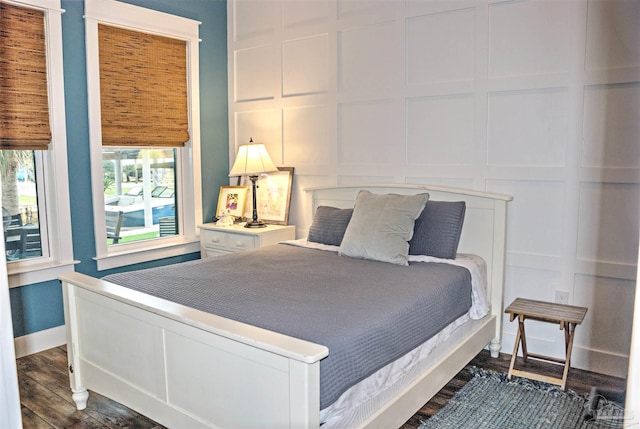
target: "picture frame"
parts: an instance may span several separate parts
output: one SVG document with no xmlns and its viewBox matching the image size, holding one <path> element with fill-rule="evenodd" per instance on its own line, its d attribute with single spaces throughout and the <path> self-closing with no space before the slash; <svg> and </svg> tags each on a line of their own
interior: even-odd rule
<svg viewBox="0 0 640 429">
<path fill-rule="evenodd" d="M 221 186 L 220 188 L 216 216 L 218 218 L 222 216 L 222 210 L 226 210 L 227 213 L 237 218 L 241 218 L 244 212 L 248 193 L 248 189 L 247 186 Z"/>
<path fill-rule="evenodd" d="M 294 167 L 279 167 L 277 172 L 264 173 L 260 175 L 257 181 L 257 193 L 258 219 L 267 224 L 282 225 L 288 225 L 292 186 L 294 171 Z M 248 176 L 241 176 L 238 181 L 240 185 L 248 186 L 247 202 L 244 210 L 244 220 L 248 221 L 252 220 L 253 205 L 252 186 L 251 182 Z"/>
</svg>

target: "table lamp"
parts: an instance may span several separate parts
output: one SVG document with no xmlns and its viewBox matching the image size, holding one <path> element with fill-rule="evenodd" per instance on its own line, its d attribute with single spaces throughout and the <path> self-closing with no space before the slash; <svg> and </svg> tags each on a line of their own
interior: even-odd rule
<svg viewBox="0 0 640 429">
<path fill-rule="evenodd" d="M 257 228 L 264 227 L 267 225 L 258 219 L 257 208 L 257 199 L 256 192 L 257 186 L 256 182 L 260 174 L 269 172 L 278 171 L 276 166 L 271 159 L 264 144 L 254 144 L 251 138 L 249 144 L 239 146 L 237 156 L 230 172 L 228 176 L 248 176 L 252 183 L 252 201 L 253 205 L 252 220 L 245 223 L 245 228 Z"/>
</svg>

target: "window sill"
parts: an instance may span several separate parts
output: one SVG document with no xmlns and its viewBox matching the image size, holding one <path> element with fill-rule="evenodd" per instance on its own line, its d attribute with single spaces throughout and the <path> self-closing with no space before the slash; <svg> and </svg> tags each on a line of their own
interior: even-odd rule
<svg viewBox="0 0 640 429">
<path fill-rule="evenodd" d="M 97 270 L 99 271 L 131 265 L 170 257 L 183 255 L 200 251 L 200 240 L 198 238 L 190 240 L 184 239 L 176 240 L 169 244 L 164 243 L 153 246 L 146 246 L 142 248 L 125 247 L 118 249 L 119 246 L 112 246 L 108 255 L 94 258 L 97 263 Z"/>
<path fill-rule="evenodd" d="M 17 264 L 7 263 L 7 271 L 9 282 L 9 288 L 13 288 L 46 281 L 56 280 L 60 274 L 74 270 L 74 265 L 81 261 L 73 260 L 64 262 L 54 261 L 48 261 L 43 263 Z"/>
</svg>

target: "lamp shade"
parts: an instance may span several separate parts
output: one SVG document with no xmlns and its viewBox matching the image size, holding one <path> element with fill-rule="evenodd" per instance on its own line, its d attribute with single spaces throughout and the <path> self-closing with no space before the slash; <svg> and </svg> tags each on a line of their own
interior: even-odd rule
<svg viewBox="0 0 640 429">
<path fill-rule="evenodd" d="M 261 173 L 279 171 L 271 159 L 264 144 L 248 144 L 239 146 L 237 156 L 229 175 L 230 176 L 257 175 Z"/>
</svg>

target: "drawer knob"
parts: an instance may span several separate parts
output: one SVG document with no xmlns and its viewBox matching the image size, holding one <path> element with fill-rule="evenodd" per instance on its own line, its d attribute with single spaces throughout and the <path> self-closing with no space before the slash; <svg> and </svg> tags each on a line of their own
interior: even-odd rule
<svg viewBox="0 0 640 429">
<path fill-rule="evenodd" d="M 244 243 L 240 241 L 238 241 L 236 245 L 238 247 L 244 247 Z"/>
<path fill-rule="evenodd" d="M 219 239 L 214 237 L 214 238 L 211 239 L 212 244 L 213 243 L 215 243 L 219 242 Z"/>
</svg>

